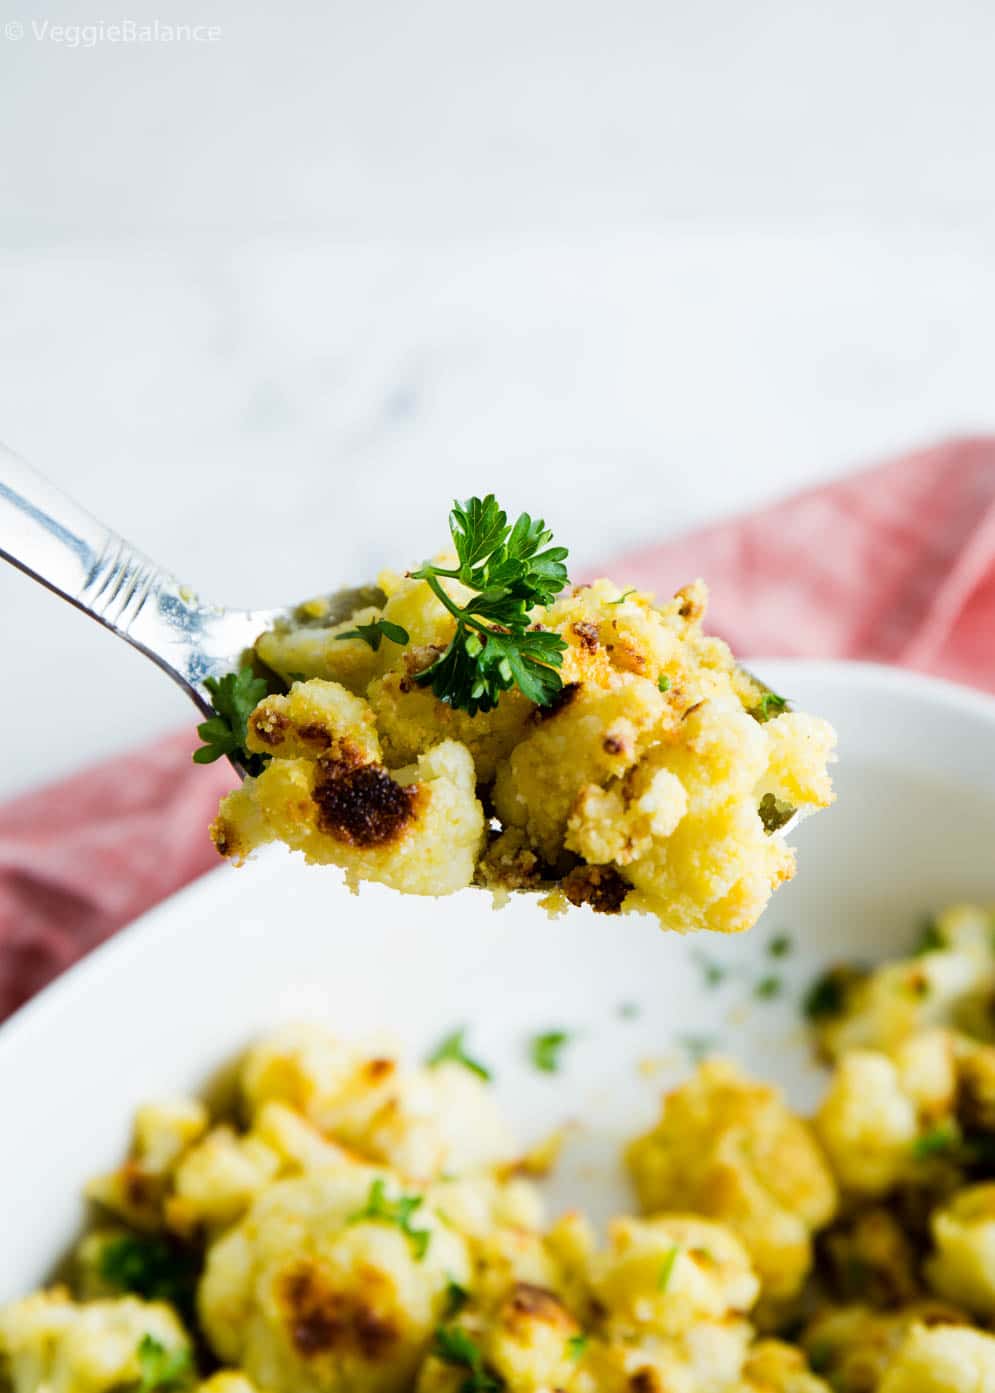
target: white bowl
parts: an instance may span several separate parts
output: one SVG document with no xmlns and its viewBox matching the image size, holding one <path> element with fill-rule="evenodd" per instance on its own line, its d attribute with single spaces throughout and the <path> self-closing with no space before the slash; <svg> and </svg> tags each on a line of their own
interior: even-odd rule
<svg viewBox="0 0 995 1393">
<path fill-rule="evenodd" d="M 837 804 L 798 830 L 799 871 L 752 933 L 737 939 L 665 935 L 651 920 L 605 918 L 581 910 L 550 922 L 525 900 L 492 914 L 486 897 L 470 891 L 445 901 L 419 901 L 374 888 L 349 896 L 332 872 L 305 867 L 278 849 L 240 872 L 224 867 L 151 912 L 48 989 L 0 1029 L 0 1301 L 43 1281 L 79 1228 L 83 1180 L 123 1155 L 133 1109 L 139 1101 L 197 1088 L 259 1032 L 289 1018 L 321 1018 L 350 1038 L 391 1031 L 416 1056 L 455 1026 L 467 1024 L 473 1050 L 494 1066 L 500 1099 L 528 1141 L 568 1118 L 579 1124 L 552 1185 L 551 1204 L 580 1200 L 599 1216 L 628 1203 L 618 1164 L 619 1143 L 653 1118 L 661 1089 L 687 1072 L 680 1036 L 709 1036 L 756 1071 L 783 1083 L 798 1106 L 808 1105 L 821 1081 L 805 1043 L 798 1001 L 815 971 L 838 957 L 876 958 L 909 946 L 924 915 L 952 900 L 995 897 L 995 700 L 904 672 L 866 665 L 782 661 L 752 664 L 773 687 L 833 721 L 840 733 Z M 557 1076 L 538 1074 L 528 1061 L 530 1035 L 558 1026 L 576 1032 Z M 727 971 L 718 988 L 706 985 L 701 954 Z M 787 933 L 794 948 L 785 958 L 769 955 L 771 938 Z M 757 984 L 771 976 L 783 985 L 777 997 L 756 996 Z M 642 1009 L 635 1020 L 618 1012 L 630 1001 Z"/>
</svg>

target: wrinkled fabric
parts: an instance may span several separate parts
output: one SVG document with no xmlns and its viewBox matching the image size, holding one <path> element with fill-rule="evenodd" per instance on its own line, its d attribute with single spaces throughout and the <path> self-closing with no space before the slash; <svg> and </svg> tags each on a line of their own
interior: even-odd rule
<svg viewBox="0 0 995 1393">
<path fill-rule="evenodd" d="M 618 581 L 666 595 L 699 575 L 712 589 L 708 626 L 744 655 L 858 658 L 901 664 L 995 692 L 995 438 L 954 442 L 889 462 L 738 519 L 606 561 L 602 570 Z M 228 762 L 197 767 L 189 757 L 197 741 L 192 727 L 0 808 L 0 1019 L 112 932 L 218 863 L 206 831 L 221 795 L 234 784 Z"/>
</svg>

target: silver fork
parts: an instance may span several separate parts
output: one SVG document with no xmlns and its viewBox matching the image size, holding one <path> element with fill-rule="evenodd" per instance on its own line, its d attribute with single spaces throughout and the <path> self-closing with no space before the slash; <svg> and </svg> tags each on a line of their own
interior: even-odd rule
<svg viewBox="0 0 995 1393">
<path fill-rule="evenodd" d="M 205 679 L 238 669 L 243 654 L 274 621 L 290 612 L 290 607 L 253 610 L 232 609 L 205 602 L 194 591 L 95 518 L 6 447 L 0 444 L 0 555 L 93 618 L 151 659 L 185 691 L 204 716 L 212 710 Z M 336 594 L 333 611 L 324 622 L 347 616 L 371 592 L 344 590 Z M 242 778 L 247 771 L 234 755 L 229 759 Z"/>
</svg>

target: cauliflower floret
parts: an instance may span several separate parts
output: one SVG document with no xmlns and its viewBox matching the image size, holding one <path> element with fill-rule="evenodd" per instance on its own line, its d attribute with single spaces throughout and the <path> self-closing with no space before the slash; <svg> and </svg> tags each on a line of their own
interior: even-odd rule
<svg viewBox="0 0 995 1393">
<path fill-rule="evenodd" d="M 919 1127 L 915 1103 L 904 1091 L 896 1065 L 885 1055 L 871 1050 L 852 1050 L 840 1060 L 813 1123 L 842 1189 L 871 1196 L 882 1195 L 894 1187 L 907 1171 Z"/>
<path fill-rule="evenodd" d="M 116 1170 L 91 1178 L 86 1187 L 86 1196 L 140 1229 L 154 1229 L 162 1225 L 162 1206 L 170 1185 L 172 1174 L 183 1155 L 206 1131 L 209 1120 L 207 1110 L 201 1102 L 188 1098 L 173 1101 L 142 1105 L 136 1112 L 131 1150 L 128 1159 Z"/>
<path fill-rule="evenodd" d="M 995 1393 L 995 1337 L 982 1331 L 953 1327 L 928 1329 L 919 1325 L 912 1330 L 880 1383 L 878 1393 Z"/>
<path fill-rule="evenodd" d="M 265 749 L 274 756 L 261 773 L 224 798 L 211 832 L 220 854 L 241 861 L 259 845 L 278 838 L 313 862 L 341 866 L 352 888 L 362 881 L 379 881 L 409 894 L 442 895 L 471 884 L 483 838 L 485 817 L 476 795 L 476 778 L 472 758 L 465 747 L 452 740 L 443 741 L 418 758 L 417 764 L 389 772 L 380 761 L 372 711 L 364 702 L 332 684 L 296 684 L 289 697 L 267 697 L 250 719 L 250 749 Z M 313 709 L 314 723 L 299 724 L 292 712 L 306 700 Z M 322 689 L 320 702 L 310 690 L 317 685 Z"/>
<path fill-rule="evenodd" d="M 995 1182 L 969 1186 L 955 1194 L 948 1204 L 931 1215 L 930 1225 L 936 1252 L 926 1263 L 926 1276 L 932 1289 L 941 1297 L 964 1307 L 979 1317 L 990 1320 L 995 1316 Z"/>
<path fill-rule="evenodd" d="M 228 1125 L 219 1125 L 212 1129 L 203 1140 L 189 1151 L 177 1168 L 173 1181 L 173 1191 L 166 1203 L 166 1217 L 170 1227 L 182 1234 L 192 1234 L 202 1223 L 212 1227 L 222 1227 L 235 1221 L 245 1210 L 251 1201 L 280 1170 L 281 1158 L 277 1151 L 253 1134 L 239 1135 Z"/>
<path fill-rule="evenodd" d="M 743 1245 L 727 1228 L 694 1215 L 668 1214 L 647 1220 L 620 1218 L 609 1227 L 609 1251 L 596 1257 L 592 1267 L 592 1285 L 609 1333 L 650 1332 L 664 1337 L 684 1333 L 700 1321 L 716 1321 L 747 1312 L 759 1293 L 759 1283 Z"/>
<path fill-rule="evenodd" d="M 433 1331 L 445 1313 L 449 1284 L 468 1285 L 471 1270 L 465 1243 L 414 1193 L 403 1194 L 392 1180 L 367 1167 L 356 1167 L 275 1182 L 256 1198 L 245 1217 L 210 1247 L 199 1293 L 199 1312 L 207 1336 L 220 1359 L 242 1366 L 253 1381 L 271 1393 L 334 1393 L 345 1388 L 362 1388 L 370 1393 L 401 1393 L 409 1387 Z"/>
<path fill-rule="evenodd" d="M 659 1123 L 628 1147 L 627 1159 L 643 1210 L 680 1209 L 694 1211 L 725 1223 L 743 1241 L 761 1279 L 766 1296 L 777 1301 L 794 1295 L 812 1263 L 811 1233 L 829 1221 L 836 1206 L 836 1189 L 828 1166 L 806 1125 L 791 1113 L 776 1090 L 745 1078 L 728 1062 L 714 1059 L 703 1064 L 688 1082 L 665 1096 Z"/>
<path fill-rule="evenodd" d="M 835 1393 L 874 1393 L 913 1328 L 959 1326 L 966 1319 L 960 1311 L 937 1302 L 921 1301 L 893 1310 L 876 1311 L 860 1304 L 824 1309 L 806 1326 L 801 1342 L 813 1369 L 826 1377 Z"/>
<path fill-rule="evenodd" d="M 0 1308 L 0 1356 L 6 1363 L 13 1393 L 108 1393 L 129 1385 L 138 1386 L 143 1374 L 143 1347 L 153 1359 L 159 1351 L 182 1361 L 182 1367 L 192 1368 L 190 1343 L 175 1313 L 166 1303 L 148 1303 L 129 1297 L 75 1304 L 63 1288 L 52 1288 Z"/>
<path fill-rule="evenodd" d="M 877 1048 L 891 1053 L 907 1036 L 933 1026 L 953 1025 L 988 1036 L 993 1029 L 978 1004 L 988 1002 L 995 987 L 995 960 L 992 911 L 976 906 L 960 905 L 945 911 L 930 924 L 921 950 L 916 956 L 890 961 L 867 973 L 852 973 L 826 1011 L 820 1012 L 815 1026 L 822 1051 L 832 1060 L 852 1048 Z"/>
<path fill-rule="evenodd" d="M 737 1393 L 830 1393 L 829 1385 L 812 1373 L 804 1354 L 792 1346 L 778 1340 L 768 1339 L 759 1342 L 751 1348 L 743 1370 L 744 1383 Z"/>
<path fill-rule="evenodd" d="M 444 1173 L 481 1169 L 512 1160 L 515 1146 L 491 1092 L 483 1081 L 457 1063 L 444 1063 L 431 1067 L 403 1069 L 391 1057 L 362 1058 L 342 1046 L 331 1033 L 312 1025 L 282 1031 L 250 1050 L 243 1069 L 243 1089 L 251 1112 L 268 1099 L 282 1099 L 297 1109 L 326 1137 L 367 1159 L 387 1163 L 415 1179 L 427 1180 Z"/>
</svg>

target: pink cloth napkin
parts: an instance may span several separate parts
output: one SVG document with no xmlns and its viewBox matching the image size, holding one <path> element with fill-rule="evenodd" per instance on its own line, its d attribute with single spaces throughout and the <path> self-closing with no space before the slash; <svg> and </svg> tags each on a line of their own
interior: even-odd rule
<svg viewBox="0 0 995 1393">
<path fill-rule="evenodd" d="M 742 654 L 855 657 L 902 664 L 995 691 L 995 438 L 955 442 L 894 460 L 748 516 L 617 558 L 603 568 L 617 580 L 667 594 L 698 575 L 706 577 L 713 592 L 709 626 Z M 205 831 L 221 794 L 234 783 L 227 763 L 195 767 L 189 756 L 196 741 L 191 728 L 6 805 L 0 812 L 0 1018 L 124 923 L 218 863 Z"/>
</svg>

